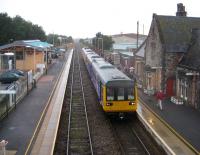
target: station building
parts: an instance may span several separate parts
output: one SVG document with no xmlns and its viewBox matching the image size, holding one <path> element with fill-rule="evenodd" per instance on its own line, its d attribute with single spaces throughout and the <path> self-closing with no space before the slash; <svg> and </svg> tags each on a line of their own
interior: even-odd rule
<svg viewBox="0 0 200 155">
<path fill-rule="evenodd" d="M 43 42 L 39 40 L 24 40 L 20 41 L 16 41 L 12 43 L 1 46 L 0 47 L 1 60 L 0 71 L 6 70 L 5 69 L 7 68 L 8 60 L 11 59 L 13 68 L 25 71 L 30 70 L 32 70 L 33 73 L 36 73 L 37 70 L 44 71 L 47 67 L 47 66 L 50 61 L 47 61 L 51 58 L 50 55 L 50 50 L 52 46 L 52 45 L 45 42 Z M 7 53 L 13 53 L 13 56 L 7 56 L 6 57 Z"/>
</svg>

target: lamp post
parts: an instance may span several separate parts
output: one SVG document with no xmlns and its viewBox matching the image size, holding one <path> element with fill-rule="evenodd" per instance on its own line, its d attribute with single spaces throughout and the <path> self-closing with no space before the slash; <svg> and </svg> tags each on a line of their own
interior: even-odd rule
<svg viewBox="0 0 200 155">
<path fill-rule="evenodd" d="M 99 40 L 102 40 L 102 54 L 104 58 L 103 44 L 103 38 L 98 38 L 98 49 L 99 47 Z"/>
</svg>

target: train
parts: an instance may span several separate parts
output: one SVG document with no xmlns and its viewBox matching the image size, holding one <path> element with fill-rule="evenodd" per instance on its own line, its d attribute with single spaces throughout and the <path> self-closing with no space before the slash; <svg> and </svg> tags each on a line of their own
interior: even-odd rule
<svg viewBox="0 0 200 155">
<path fill-rule="evenodd" d="M 137 87 L 136 80 L 130 78 L 118 69 L 96 53 L 90 49 L 86 48 L 82 48 L 82 53 L 85 64 L 92 82 L 96 91 L 98 98 L 98 100 L 103 109 L 103 111 L 109 114 L 118 114 L 122 116 L 125 114 L 131 113 L 135 113 L 137 109 L 138 104 L 138 100 Z"/>
</svg>

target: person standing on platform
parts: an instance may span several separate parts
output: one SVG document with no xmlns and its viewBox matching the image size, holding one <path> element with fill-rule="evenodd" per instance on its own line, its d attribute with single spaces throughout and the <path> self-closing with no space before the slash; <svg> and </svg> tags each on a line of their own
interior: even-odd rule
<svg viewBox="0 0 200 155">
<path fill-rule="evenodd" d="M 157 92 L 156 97 L 158 101 L 158 103 L 157 103 L 160 108 L 160 110 L 163 110 L 162 104 L 163 98 L 164 100 L 164 95 L 162 91 L 163 90 L 161 90 Z"/>
</svg>

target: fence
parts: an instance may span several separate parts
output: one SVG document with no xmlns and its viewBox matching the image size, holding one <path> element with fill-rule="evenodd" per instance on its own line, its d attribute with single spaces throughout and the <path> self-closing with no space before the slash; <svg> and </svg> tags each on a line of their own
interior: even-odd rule
<svg viewBox="0 0 200 155">
<path fill-rule="evenodd" d="M 34 86 L 32 78 L 30 81 L 30 77 L 28 73 L 27 72 L 27 76 L 23 77 L 22 77 L 17 81 L 9 85 L 2 90 L 0 90 L 0 120 L 6 116 L 15 106 L 16 109 L 17 104 L 24 96 L 28 94 L 28 92 L 32 90 L 33 86 Z"/>
</svg>

